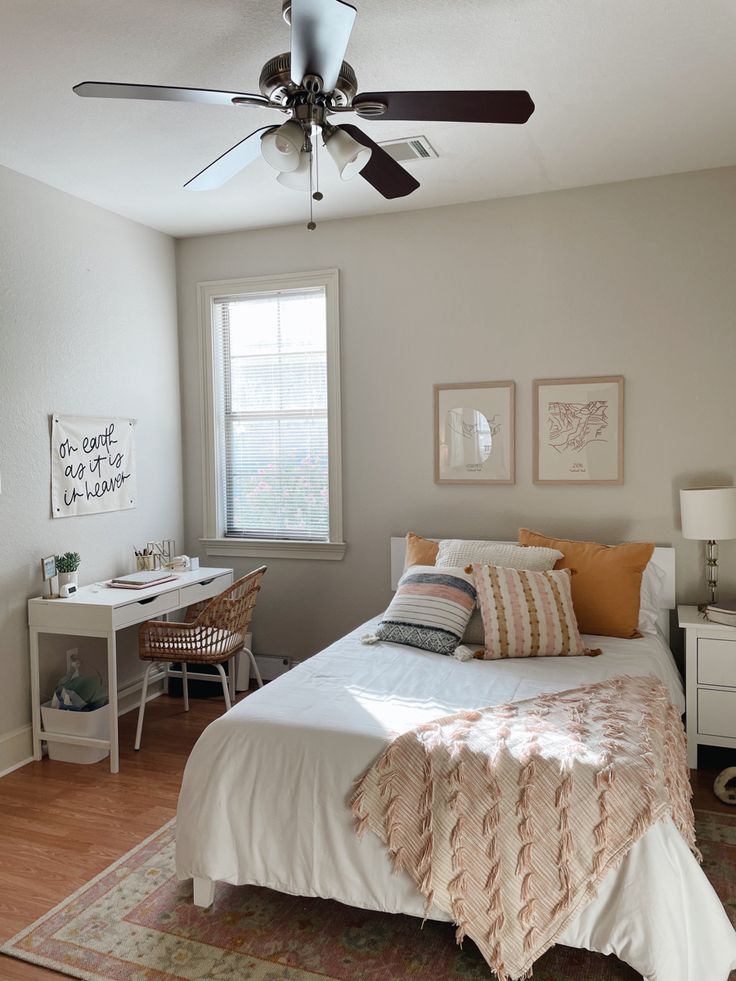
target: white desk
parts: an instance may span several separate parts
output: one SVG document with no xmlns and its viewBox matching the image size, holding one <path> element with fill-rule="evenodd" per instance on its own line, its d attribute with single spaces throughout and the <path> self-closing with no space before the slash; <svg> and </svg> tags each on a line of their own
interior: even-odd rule
<svg viewBox="0 0 736 981">
<path fill-rule="evenodd" d="M 119 771 L 116 631 L 152 619 L 163 618 L 167 614 L 218 594 L 233 582 L 233 570 L 222 568 L 201 568 L 194 571 L 176 574 L 176 580 L 139 590 L 86 586 L 68 599 L 30 599 L 28 605 L 31 675 L 33 743 L 33 758 L 41 760 L 43 740 L 109 748 L 111 773 Z M 109 739 L 105 740 L 44 731 L 41 726 L 39 648 L 38 639 L 40 634 L 50 634 L 100 637 L 106 639 L 109 700 Z"/>
</svg>

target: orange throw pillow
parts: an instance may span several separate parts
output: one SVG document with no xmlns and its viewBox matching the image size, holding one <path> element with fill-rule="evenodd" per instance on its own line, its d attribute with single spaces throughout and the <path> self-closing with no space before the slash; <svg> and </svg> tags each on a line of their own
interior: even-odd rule
<svg viewBox="0 0 736 981">
<path fill-rule="evenodd" d="M 415 565 L 435 566 L 440 543 L 425 539 L 412 533 L 408 533 L 406 537 L 405 569 Z"/>
<path fill-rule="evenodd" d="M 596 543 L 552 538 L 526 529 L 519 529 L 519 544 L 555 548 L 565 556 L 555 564 L 555 569 L 573 569 L 572 584 L 573 605 L 581 633 L 626 638 L 640 637 L 637 627 L 638 623 L 642 574 L 653 553 L 654 545 L 650 543 L 628 543 L 615 546 L 608 546 Z"/>
</svg>

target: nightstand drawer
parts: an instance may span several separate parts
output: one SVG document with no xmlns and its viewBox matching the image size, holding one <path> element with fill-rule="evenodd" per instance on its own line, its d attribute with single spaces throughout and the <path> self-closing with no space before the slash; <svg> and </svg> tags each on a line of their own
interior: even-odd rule
<svg viewBox="0 0 736 981">
<path fill-rule="evenodd" d="M 736 692 L 698 689 L 698 734 L 730 738 L 736 738 Z"/>
<path fill-rule="evenodd" d="M 736 641 L 707 638 L 699 638 L 697 644 L 697 684 L 715 685 L 722 687 L 736 687 Z"/>
</svg>

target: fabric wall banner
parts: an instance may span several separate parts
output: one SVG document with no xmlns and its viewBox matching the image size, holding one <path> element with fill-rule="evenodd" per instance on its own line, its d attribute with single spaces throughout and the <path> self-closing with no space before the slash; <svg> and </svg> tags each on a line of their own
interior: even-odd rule
<svg viewBox="0 0 736 981">
<path fill-rule="evenodd" d="M 56 518 L 134 508 L 136 504 L 136 470 L 134 429 L 136 420 L 123 418 L 62 416 L 54 414 L 52 418 L 51 451 L 51 482 L 52 516 Z"/>
</svg>

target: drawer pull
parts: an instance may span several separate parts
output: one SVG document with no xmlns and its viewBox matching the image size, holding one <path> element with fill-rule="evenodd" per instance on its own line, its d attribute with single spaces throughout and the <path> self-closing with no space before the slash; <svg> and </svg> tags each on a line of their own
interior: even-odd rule
<svg viewBox="0 0 736 981">
<path fill-rule="evenodd" d="M 139 605 L 143 605 L 148 604 L 152 602 L 158 598 L 159 597 L 153 596 L 148 598 L 147 598 L 137 601 Z"/>
<path fill-rule="evenodd" d="M 205 580 L 201 581 L 200 585 L 205 586 L 209 585 L 213 582 L 215 577 Z"/>
</svg>

